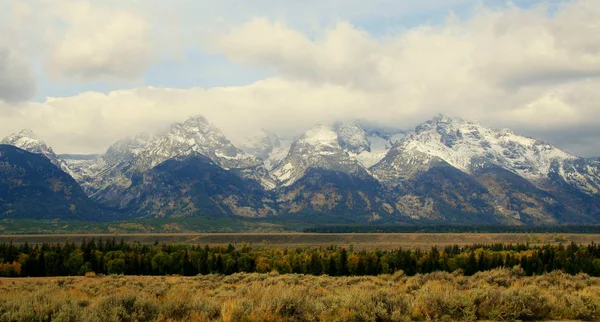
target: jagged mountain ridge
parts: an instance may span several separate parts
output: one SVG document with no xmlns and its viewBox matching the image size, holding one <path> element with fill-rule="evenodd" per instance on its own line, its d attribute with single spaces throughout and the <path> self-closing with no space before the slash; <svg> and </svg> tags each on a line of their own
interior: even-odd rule
<svg viewBox="0 0 600 322">
<path fill-rule="evenodd" d="M 200 215 L 215 216 L 264 217 L 275 214 L 273 202 L 268 199 L 268 193 L 257 182 L 247 180 L 217 165 L 209 158 L 201 154 L 194 153 L 189 155 L 176 157 L 165 161 L 148 171 L 136 174 L 132 179 L 132 183 L 123 193 L 122 203 L 124 208 L 139 216 L 166 217 L 196 216 Z"/>
<path fill-rule="evenodd" d="M 357 159 L 351 157 L 345 149 L 341 146 L 338 134 L 330 127 L 323 125 L 319 125 L 310 129 L 293 142 L 287 155 L 283 160 L 279 161 L 272 171 L 273 175 L 277 178 L 282 186 L 289 186 L 302 177 L 309 168 L 318 168 L 328 170 L 344 172 L 361 176 L 367 174 L 367 171 Z"/>
<path fill-rule="evenodd" d="M 349 154 L 350 158 L 358 160 L 367 169 L 382 159 L 391 148 L 395 144 L 401 141 L 405 136 L 408 131 L 398 130 L 382 129 L 365 127 L 355 120 L 350 122 L 336 122 L 330 125 L 319 124 L 293 139 L 280 137 L 275 134 L 265 131 L 260 134 L 249 137 L 246 142 L 241 143 L 241 149 L 264 160 L 266 168 L 271 171 L 287 156 L 293 143 L 303 137 L 312 136 L 317 134 L 316 128 L 326 129 L 335 133 L 340 149 Z M 313 141 L 318 142 L 320 139 L 316 136 Z M 328 139 L 323 137 L 325 141 Z"/>
<path fill-rule="evenodd" d="M 398 130 L 386 131 L 379 129 L 370 129 L 362 125 L 356 121 L 352 122 L 338 122 L 333 125 L 333 129 L 338 135 L 338 140 L 342 148 L 347 151 L 350 156 L 357 159 L 365 168 L 369 168 L 383 159 L 392 147 L 403 140 L 408 131 Z"/>
<path fill-rule="evenodd" d="M 0 142 L 2 144 L 14 146 L 31 153 L 39 154 L 43 155 L 50 160 L 50 162 L 73 177 L 76 177 L 76 173 L 73 172 L 67 164 L 64 159 L 55 154 L 55 152 L 30 129 L 24 129 L 19 132 L 9 135 Z"/>
<path fill-rule="evenodd" d="M 156 136 L 142 135 L 117 142 L 96 160 L 64 160 L 86 191 L 97 201 L 140 216 L 172 216 L 205 215 L 196 205 L 203 205 L 223 215 L 259 217 L 264 216 L 301 216 L 305 214 L 322 218 L 346 214 L 355 221 L 470 223 L 542 224 L 572 222 L 598 222 L 600 215 L 600 167 L 597 161 L 575 157 L 541 141 L 520 136 L 509 130 L 488 128 L 473 122 L 440 116 L 418 126 L 412 132 L 365 129 L 357 122 L 341 122 L 313 127 L 291 142 L 270 134 L 258 140 L 261 145 L 253 151 L 237 149 L 221 132 L 202 117 L 195 117 L 174 125 L 166 132 Z M 190 173 L 190 168 L 215 174 L 210 178 L 240 178 L 245 184 L 232 184 L 231 179 L 214 181 L 211 189 L 196 189 L 200 195 L 190 194 L 190 187 L 199 185 L 201 176 L 191 181 L 176 173 Z M 199 197 L 191 213 L 180 201 Z M 194 163 L 205 164 L 195 155 L 209 159 L 212 165 L 194 167 Z M 264 158 L 274 165 L 271 171 L 264 166 Z M 235 192 L 229 195 L 222 193 L 228 189 Z M 211 200 L 213 206 L 199 200 Z"/>
<path fill-rule="evenodd" d="M 396 203 L 402 213 L 428 214 L 435 203 L 428 191 L 415 189 L 423 180 L 423 175 L 444 166 L 449 166 L 460 171 L 463 177 L 474 177 L 485 189 L 475 194 L 480 202 L 464 202 L 473 196 L 466 189 L 462 195 L 449 196 L 440 192 L 437 202 L 457 205 L 461 203 L 487 205 L 505 222 L 539 223 L 552 223 L 587 219 L 591 221 L 598 221 L 597 207 L 589 208 L 572 203 L 571 199 L 582 193 L 595 200 L 598 194 L 600 163 L 573 156 L 541 141 L 517 135 L 510 130 L 488 128 L 474 122 L 439 116 L 416 127 L 415 131 L 397 145 L 377 164 L 370 169 L 375 176 L 398 195 Z M 506 171 L 494 180 L 482 180 L 487 172 Z M 446 184 L 456 188 L 444 190 L 458 190 L 455 185 L 438 177 L 436 185 L 432 185 L 430 190 Z M 516 183 L 519 178 L 529 182 L 531 187 Z M 484 207 L 475 207 L 469 210 L 491 212 Z M 512 184 L 498 184 L 498 178 Z M 456 211 L 466 213 L 451 207 L 447 212 Z M 478 191 L 474 185 L 471 190 Z"/>
<path fill-rule="evenodd" d="M 304 132 L 300 137 L 293 141 L 286 156 L 277 162 L 272 171 L 273 175 L 279 180 L 282 186 L 289 186 L 301 177 L 310 168 L 315 168 L 363 175 L 368 173 L 368 168 L 383 158 L 394 144 L 401 140 L 398 135 L 403 132 L 390 133 L 387 137 L 378 132 L 368 132 L 360 126 L 358 122 L 338 122 L 331 125 L 318 125 Z"/>
<path fill-rule="evenodd" d="M 46 156 L 39 153 L 31 153 L 11 145 L 0 144 L 0 218 L 56 219 L 87 220 L 105 220 L 113 218 L 111 213 L 103 211 L 91 201 L 73 178 L 54 164 Z"/>
<path fill-rule="evenodd" d="M 409 135 L 399 144 L 394 147 L 372 170 L 376 177 L 391 185 L 412 175 L 417 172 L 426 170 L 431 164 L 441 160 L 462 171 L 468 173 L 491 166 L 496 166 L 512 172 L 540 186 L 548 182 L 550 173 L 558 172 L 568 184 L 577 185 L 593 194 L 598 192 L 597 188 L 600 181 L 598 175 L 598 163 L 590 160 L 571 155 L 545 142 L 521 136 L 507 129 L 492 129 L 473 122 L 443 116 L 439 116 L 416 127 L 415 131 Z"/>
<path fill-rule="evenodd" d="M 170 159 L 196 154 L 200 154 L 207 157 L 218 166 L 226 170 L 230 170 L 243 178 L 256 181 L 266 189 L 271 189 L 275 187 L 275 183 L 259 158 L 248 154 L 237 148 L 224 136 L 220 130 L 208 122 L 204 117 L 197 116 L 188 119 L 184 122 L 173 124 L 165 133 L 152 137 L 144 134 L 117 142 L 108 149 L 106 154 L 100 158 L 100 162 L 105 167 L 98 167 L 100 172 L 96 180 L 88 184 L 93 191 L 93 198 L 121 207 L 126 207 L 121 201 L 121 194 L 131 185 L 133 176 L 145 172 Z"/>
</svg>

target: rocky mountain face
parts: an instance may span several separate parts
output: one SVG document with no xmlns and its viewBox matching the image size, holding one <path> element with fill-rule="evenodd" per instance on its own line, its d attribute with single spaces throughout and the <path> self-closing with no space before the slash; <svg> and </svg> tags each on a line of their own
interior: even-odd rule
<svg viewBox="0 0 600 322">
<path fill-rule="evenodd" d="M 478 213 L 492 214 L 503 223 L 528 223 L 535 224 L 590 220 L 597 221 L 599 213 L 594 209 L 586 209 L 582 206 L 570 206 L 574 191 L 597 199 L 599 163 L 570 155 L 542 141 L 520 136 L 507 129 L 491 129 L 475 123 L 441 116 L 419 125 L 415 130 L 396 146 L 377 164 L 371 168 L 373 175 L 387 186 L 397 191 L 397 208 L 404 213 L 412 213 L 417 217 L 429 212 L 438 215 L 457 213 L 461 214 Z M 462 192 L 454 183 L 462 181 L 458 178 L 448 182 L 443 181 L 450 176 L 441 176 L 430 189 L 414 189 L 424 182 L 423 175 L 436 171 L 441 167 L 454 169 L 457 176 L 474 180 L 473 184 L 481 186 L 483 190 L 474 186 Z M 428 195 L 438 187 L 448 185 L 434 198 Z M 459 195 L 448 196 L 449 191 Z"/>
<path fill-rule="evenodd" d="M 58 167 L 48 158 L 40 153 L 31 153 L 10 145 L 0 145 L 0 218 L 58 219 L 85 220 L 111 219 L 111 214 L 107 212 L 102 212 L 87 196 L 74 179 Z M 37 150 L 46 153 L 52 150 Z M 39 145 L 29 145 L 37 148 Z"/>
<path fill-rule="evenodd" d="M 350 173 L 345 171 L 333 170 L 311 167 L 305 171 L 302 177 L 289 186 L 284 186 L 279 189 L 277 202 L 280 210 L 280 216 L 298 217 L 316 222 L 325 223 L 340 222 L 344 223 L 357 222 L 380 222 L 386 220 L 392 220 L 405 221 L 406 219 L 399 216 L 394 217 L 394 209 L 384 200 L 386 191 L 382 185 L 366 172 Z"/>
<path fill-rule="evenodd" d="M 285 158 L 288 156 L 293 143 L 304 138 L 313 136 L 312 140 L 317 142 L 321 140 L 318 136 L 319 132 L 328 131 L 332 132 L 337 138 L 333 140 L 338 147 L 350 156 L 350 158 L 358 161 L 365 168 L 369 168 L 383 158 L 391 148 L 394 145 L 402 140 L 407 132 L 400 130 L 392 130 L 372 129 L 364 127 L 357 122 L 338 122 L 331 125 L 318 125 L 304 133 L 300 137 L 293 139 L 280 137 L 272 133 L 266 132 L 250 137 L 246 142 L 242 143 L 241 148 L 248 153 L 257 156 L 263 160 L 267 169 L 271 171 Z"/>
<path fill-rule="evenodd" d="M 394 213 L 393 207 L 385 202 L 386 192 L 383 186 L 373 177 L 368 169 L 369 164 L 377 162 L 379 158 L 383 158 L 392 145 L 388 140 L 373 133 L 369 134 L 356 122 L 336 123 L 332 125 L 318 125 L 310 129 L 293 141 L 286 156 L 276 163 L 272 171 L 273 176 L 278 179 L 280 186 L 278 190 L 278 202 L 282 215 L 310 214 L 321 218 L 335 216 L 340 220 L 344 220 L 375 221 L 392 217 Z M 378 145 L 373 145 L 374 138 L 379 139 Z M 380 144 L 382 140 L 388 144 Z"/>
<path fill-rule="evenodd" d="M 237 175 L 245 180 L 254 181 L 267 190 L 275 187 L 275 182 L 271 177 L 258 157 L 248 154 L 232 145 L 219 129 L 210 124 L 205 118 L 199 116 L 190 118 L 184 122 L 173 124 L 165 133 L 151 137 L 145 134 L 119 141 L 110 147 L 107 151 L 90 170 L 96 173 L 93 180 L 85 184 L 95 200 L 124 210 L 129 202 L 122 195 L 133 183 L 133 178 L 149 171 L 165 161 L 192 155 L 203 155 L 210 159 L 215 165 Z"/>
<path fill-rule="evenodd" d="M 287 155 L 273 168 L 272 172 L 275 178 L 277 178 L 281 186 L 289 186 L 299 179 L 302 178 L 308 169 L 313 168 L 342 172 L 360 176 L 367 173 L 365 167 L 355 158 L 350 156 L 347 150 L 343 147 L 338 133 L 330 127 L 322 125 L 318 125 L 305 132 L 298 139 L 293 142 Z"/>
<path fill-rule="evenodd" d="M 478 169 L 490 166 L 498 166 L 514 173 L 533 182 L 540 182 L 548 179 L 548 175 L 555 161 L 561 164 L 567 160 L 572 160 L 576 158 L 544 142 L 520 136 L 507 129 L 491 129 L 472 122 L 440 116 L 420 125 L 388 154 L 373 170 L 383 181 L 393 184 L 396 180 L 409 176 L 416 171 L 425 170 L 430 166 L 441 160 L 466 173 L 470 173 Z"/>
<path fill-rule="evenodd" d="M 391 148 L 393 146 L 404 138 L 406 132 L 397 130 L 388 132 L 381 130 L 369 129 L 362 126 L 357 122 L 339 122 L 333 125 L 334 130 L 338 135 L 340 146 L 353 158 L 357 159 L 365 168 L 369 168 L 384 158 Z"/>
<path fill-rule="evenodd" d="M 127 164 L 137 157 L 151 141 L 152 137 L 147 134 L 143 133 L 138 135 L 122 139 L 116 142 L 108 148 L 106 152 L 94 159 L 88 159 L 84 160 L 69 158 L 64 160 L 75 174 L 84 191 L 94 199 L 103 198 L 108 200 L 112 200 L 109 196 L 113 193 L 117 199 L 119 194 L 131 183 L 128 177 L 123 173 L 123 169 L 127 168 Z"/>
<path fill-rule="evenodd" d="M 64 160 L 55 154 L 55 152 L 30 129 L 24 129 L 17 133 L 12 134 L 0 141 L 0 144 L 9 145 L 14 146 L 29 152 L 43 155 L 47 158 L 56 166 L 75 178 L 75 173 L 72 172 Z"/>
<path fill-rule="evenodd" d="M 233 216 L 257 218 L 275 215 L 274 204 L 267 192 L 256 182 L 252 180 L 245 180 L 240 176 L 222 168 L 216 164 L 209 158 L 200 154 L 191 154 L 170 159 L 145 172 L 139 173 L 133 176 L 131 185 L 123 193 L 122 208 L 127 209 L 137 216 L 166 217 L 195 216 Z"/>
<path fill-rule="evenodd" d="M 319 222 L 426 222 L 452 224 L 516 224 L 596 223 L 600 221 L 600 162 L 571 155 L 547 143 L 518 135 L 508 129 L 494 129 L 460 119 L 438 116 L 408 131 L 374 129 L 357 122 L 344 122 L 315 126 L 294 139 L 285 139 L 266 132 L 250 139 L 238 149 L 220 131 L 203 117 L 197 116 L 173 125 L 164 133 L 152 136 L 143 134 L 116 142 L 102 155 L 95 158 L 60 157 L 27 130 L 4 140 L 32 152 L 42 154 L 73 176 L 94 201 L 135 217 L 166 217 L 185 216 L 290 217 Z"/>
</svg>

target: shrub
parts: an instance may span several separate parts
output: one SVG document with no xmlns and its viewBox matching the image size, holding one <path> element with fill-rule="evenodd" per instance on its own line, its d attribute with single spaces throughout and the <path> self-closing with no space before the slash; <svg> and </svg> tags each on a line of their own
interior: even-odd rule
<svg viewBox="0 0 600 322">
<path fill-rule="evenodd" d="M 173 319 L 180 320 L 184 318 L 189 316 L 192 310 L 192 303 L 188 300 L 183 299 L 179 297 L 170 300 L 170 298 L 163 302 L 160 308 L 161 316 L 168 319 Z"/>
<path fill-rule="evenodd" d="M 560 298 L 553 303 L 550 315 L 555 319 L 563 319 L 580 320 L 591 321 L 600 319 L 600 305 L 597 293 L 592 295 L 578 293 L 574 294 L 570 294 L 559 294 Z"/>
<path fill-rule="evenodd" d="M 543 294 L 536 286 L 532 285 L 527 286 L 507 289 L 499 288 L 489 288 L 482 292 L 475 292 L 476 296 L 475 303 L 478 303 L 477 317 L 482 319 L 501 320 L 540 320 L 548 317 L 551 310 L 549 304 L 549 298 Z"/>
<path fill-rule="evenodd" d="M 81 309 L 73 304 L 69 299 L 57 299 L 49 294 L 39 293 L 26 300 L 17 300 L 0 304 L 0 321 L 57 321 L 68 322 L 81 320 Z"/>
<path fill-rule="evenodd" d="M 241 274 L 226 278 L 222 275 L 210 275 L 191 277 L 136 277 L 108 276 L 93 278 L 28 279 L 0 280 L 0 322 L 5 321 L 368 321 L 443 320 L 600 320 L 600 279 L 583 275 L 570 275 L 558 272 L 533 277 L 521 276 L 518 269 L 498 269 L 468 277 L 445 273 L 410 276 L 384 275 L 380 276 L 344 277 L 294 275 Z"/>
<path fill-rule="evenodd" d="M 196 299 L 193 303 L 192 307 L 193 309 L 193 313 L 201 320 L 217 320 L 220 316 L 221 307 L 211 302 L 206 301 L 201 299 Z"/>
<path fill-rule="evenodd" d="M 472 299 L 465 295 L 457 292 L 453 287 L 449 286 L 447 282 L 437 281 L 429 281 L 420 289 L 416 293 L 413 308 L 413 315 L 417 318 L 423 318 L 438 320 L 444 319 L 461 320 L 471 320 L 475 318 L 474 305 Z"/>
<path fill-rule="evenodd" d="M 151 321 L 158 316 L 158 307 L 156 303 L 150 299 L 146 297 L 130 294 L 118 294 L 120 295 L 106 297 L 100 300 L 96 306 L 92 309 L 88 317 L 91 321 L 126 321 Z"/>
</svg>

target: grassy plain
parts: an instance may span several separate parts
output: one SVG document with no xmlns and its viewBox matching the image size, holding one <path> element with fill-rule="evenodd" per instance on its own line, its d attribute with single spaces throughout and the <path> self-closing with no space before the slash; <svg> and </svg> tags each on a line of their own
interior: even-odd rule
<svg viewBox="0 0 600 322">
<path fill-rule="evenodd" d="M 179 218 L 134 219 L 134 220 L 110 222 L 86 222 L 50 220 L 6 219 L 0 220 L 0 234 L 86 234 L 90 233 L 101 234 L 138 234 L 161 233 L 186 233 L 201 232 L 210 233 L 217 232 L 221 233 L 242 232 L 285 232 L 291 230 L 300 231 L 310 225 L 290 222 L 282 223 L 276 223 L 258 220 L 245 220 L 237 218 L 217 218 L 195 217 Z"/>
<path fill-rule="evenodd" d="M 41 243 L 74 242 L 79 243 L 84 239 L 113 239 L 144 244 L 162 243 L 169 244 L 187 244 L 217 246 L 225 246 L 229 244 L 238 245 L 244 244 L 259 247 L 282 249 L 300 247 L 314 247 L 335 245 L 343 247 L 348 247 L 352 245 L 355 249 L 394 249 L 399 247 L 413 249 L 429 249 L 434 246 L 483 244 L 502 243 L 528 243 L 532 245 L 567 243 L 572 242 L 585 245 L 600 242 L 600 234 L 517 234 L 513 233 L 499 234 L 477 233 L 426 233 L 398 234 L 394 233 L 378 234 L 325 234 L 303 233 L 216 233 L 202 234 L 180 233 L 158 233 L 154 234 L 72 234 L 0 235 L 0 243 L 12 241 L 15 245 L 27 242 L 30 244 Z"/>
<path fill-rule="evenodd" d="M 228 276 L 210 275 L 191 277 L 169 276 L 116 276 L 0 279 L 0 321 L 397 321 L 422 320 L 600 320 L 600 279 L 582 275 L 573 276 L 558 272 L 535 277 L 525 277 L 522 270 L 517 267 L 512 269 L 500 269 L 478 273 L 471 277 L 441 272 L 407 277 L 401 273 L 364 277 L 335 277 L 321 276 L 242 273 Z"/>
</svg>

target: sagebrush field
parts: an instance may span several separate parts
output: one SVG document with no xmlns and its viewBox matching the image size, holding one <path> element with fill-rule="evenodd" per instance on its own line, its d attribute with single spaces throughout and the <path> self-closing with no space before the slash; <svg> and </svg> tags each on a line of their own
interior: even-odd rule
<svg viewBox="0 0 600 322">
<path fill-rule="evenodd" d="M 563 243 L 564 237 L 556 235 L 546 241 L 530 235 L 527 244 L 498 243 L 490 244 L 456 245 L 426 249 L 419 247 L 383 249 L 367 247 L 311 246 L 289 248 L 253 247 L 248 245 L 208 246 L 184 244 L 152 244 L 130 243 L 113 239 L 85 240 L 78 244 L 73 242 L 36 244 L 20 243 L 0 243 L 0 275 L 10 278 L 0 278 L 0 322 L 5 321 L 397 321 L 422 320 L 600 320 L 600 247 L 592 241 L 588 244 Z"/>
<path fill-rule="evenodd" d="M 519 266 L 512 269 L 499 269 L 478 273 L 470 277 L 443 272 L 408 277 L 401 272 L 390 275 L 352 277 L 336 277 L 270 273 L 266 274 L 244 273 L 229 275 L 205 275 L 193 277 L 169 276 L 120 276 L 0 279 L 0 321 L 397 321 L 422 320 L 600 320 L 600 279 L 583 274 L 570 275 L 556 271 L 542 276 L 527 277 Z"/>
</svg>

